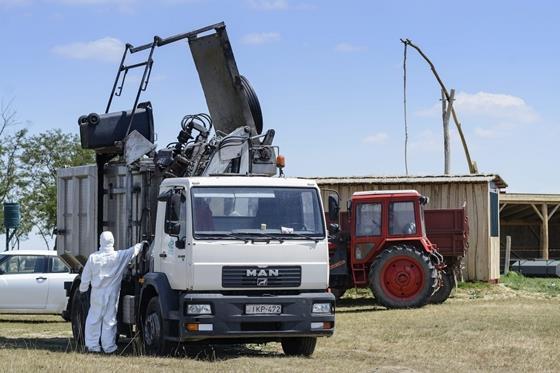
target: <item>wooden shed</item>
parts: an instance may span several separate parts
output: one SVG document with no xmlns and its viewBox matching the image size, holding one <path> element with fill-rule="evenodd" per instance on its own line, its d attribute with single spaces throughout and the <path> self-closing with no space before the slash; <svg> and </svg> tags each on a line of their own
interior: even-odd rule
<svg viewBox="0 0 560 373">
<path fill-rule="evenodd" d="M 499 278 L 500 258 L 499 207 L 499 195 L 508 185 L 497 175 L 481 174 L 482 175 L 404 176 L 382 177 L 378 176 L 354 177 L 315 177 L 310 179 L 316 180 L 323 192 L 323 197 L 325 201 L 328 195 L 327 189 L 334 190 L 339 193 L 341 200 L 341 210 L 346 210 L 346 203 L 351 197 L 354 192 L 373 190 L 392 190 L 413 189 L 430 198 L 429 208 L 454 208 L 461 207 L 466 203 L 470 231 L 468 252 L 464 261 L 465 269 L 463 273 L 466 280 L 476 280 L 496 282 Z"/>
</svg>

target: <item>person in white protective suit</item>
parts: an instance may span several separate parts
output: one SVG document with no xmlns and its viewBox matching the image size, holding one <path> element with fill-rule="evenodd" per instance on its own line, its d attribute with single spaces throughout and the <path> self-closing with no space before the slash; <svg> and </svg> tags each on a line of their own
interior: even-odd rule
<svg viewBox="0 0 560 373">
<path fill-rule="evenodd" d="M 117 322 L 117 314 L 121 283 L 122 278 L 127 265 L 142 249 L 144 243 L 139 243 L 128 249 L 115 251 L 113 233 L 106 231 L 100 234 L 100 244 L 99 251 L 90 255 L 83 270 L 79 290 L 83 293 L 87 292 L 91 283 L 90 308 L 86 319 L 85 334 L 85 346 L 89 352 L 101 352 L 101 346 L 105 353 L 112 353 L 117 350 L 116 342 Z"/>
</svg>

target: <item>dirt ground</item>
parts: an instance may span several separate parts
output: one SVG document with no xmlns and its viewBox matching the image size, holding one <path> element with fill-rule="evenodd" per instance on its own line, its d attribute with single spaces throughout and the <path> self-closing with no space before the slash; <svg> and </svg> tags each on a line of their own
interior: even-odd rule
<svg viewBox="0 0 560 373">
<path fill-rule="evenodd" d="M 355 293 L 342 300 L 337 309 L 336 332 L 333 337 L 319 340 L 316 352 L 312 358 L 285 358 L 279 344 L 205 347 L 186 346 L 179 357 L 159 358 L 136 356 L 128 340 L 121 341 L 118 356 L 101 356 L 73 352 L 70 325 L 57 316 L 24 316 L 0 315 L 0 372 L 37 371 L 45 372 L 172 371 L 228 371 L 401 372 L 453 371 L 457 372 L 490 371 L 560 371 L 560 360 L 556 357 L 560 348 L 560 296 L 515 290 L 502 285 L 490 287 L 470 287 L 459 289 L 454 298 L 441 305 L 432 305 L 413 310 L 387 310 L 376 305 L 371 298 Z"/>
</svg>

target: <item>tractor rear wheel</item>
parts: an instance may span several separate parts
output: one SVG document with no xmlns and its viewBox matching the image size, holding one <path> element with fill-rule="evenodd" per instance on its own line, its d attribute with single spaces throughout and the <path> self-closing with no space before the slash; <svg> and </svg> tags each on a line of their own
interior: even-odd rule
<svg viewBox="0 0 560 373">
<path fill-rule="evenodd" d="M 452 270 L 450 270 L 441 272 L 442 282 L 441 286 L 430 298 L 429 303 L 434 304 L 440 304 L 446 301 L 449 297 L 455 287 L 456 283 L 455 277 Z"/>
<path fill-rule="evenodd" d="M 413 246 L 404 244 L 391 246 L 381 252 L 372 265 L 369 274 L 369 285 L 378 303 L 388 308 L 415 308 L 424 306 L 430 298 L 437 282 L 437 272 L 427 253 Z"/>
</svg>

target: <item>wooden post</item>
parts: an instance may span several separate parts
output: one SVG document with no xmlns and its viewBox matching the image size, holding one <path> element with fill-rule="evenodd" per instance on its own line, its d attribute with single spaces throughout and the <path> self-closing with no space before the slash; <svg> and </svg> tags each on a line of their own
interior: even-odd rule
<svg viewBox="0 0 560 373">
<path fill-rule="evenodd" d="M 452 110 L 453 110 L 453 105 L 455 90 L 451 88 L 449 98 L 447 98 L 444 91 L 442 89 L 442 99 L 443 118 L 443 126 L 444 148 L 444 174 L 450 174 L 450 159 L 449 122 Z M 447 105 L 443 105 L 444 104 L 447 100 Z"/>
<path fill-rule="evenodd" d="M 507 235 L 506 238 L 505 258 L 504 265 L 504 275 L 507 275 L 509 271 L 510 264 L 511 244 L 511 236 Z"/>
<path fill-rule="evenodd" d="M 549 258 L 549 228 L 548 209 L 548 205 L 545 203 L 541 205 L 542 222 L 541 245 L 541 254 L 543 259 L 548 260 Z"/>
</svg>

